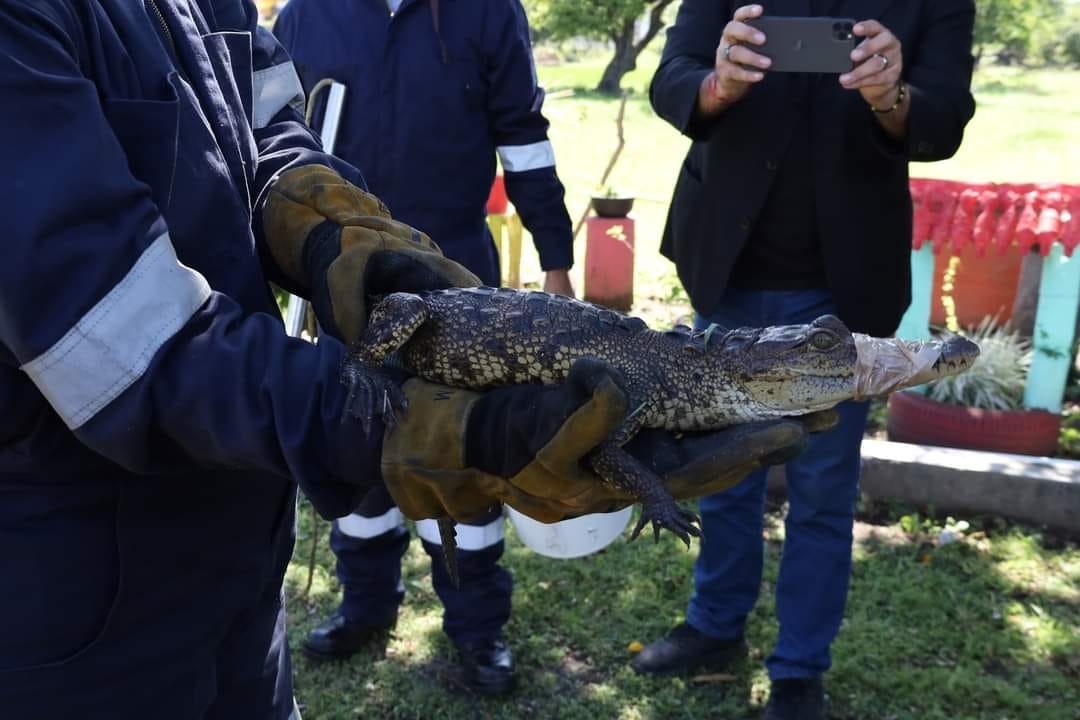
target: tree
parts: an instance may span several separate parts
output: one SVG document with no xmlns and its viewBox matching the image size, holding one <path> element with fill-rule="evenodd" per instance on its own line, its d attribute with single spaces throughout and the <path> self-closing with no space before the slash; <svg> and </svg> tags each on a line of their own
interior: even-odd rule
<svg viewBox="0 0 1080 720">
<path fill-rule="evenodd" d="M 621 79 L 627 73 L 635 69 L 638 56 L 665 26 L 662 14 L 675 0 L 534 0 L 529 4 L 531 21 L 541 35 L 556 41 L 579 37 L 611 41 L 614 46 L 614 55 L 606 67 L 597 88 L 601 92 L 617 94 L 621 91 Z M 648 24 L 640 38 L 635 37 L 636 22 L 645 16 Z"/>
<path fill-rule="evenodd" d="M 981 58 L 984 51 L 988 46 L 997 46 L 999 58 L 1007 62 L 1023 59 L 1032 47 L 1034 37 L 1039 29 L 1061 15 L 1063 9 L 1061 0 L 977 0 L 974 42 L 976 57 Z"/>
</svg>

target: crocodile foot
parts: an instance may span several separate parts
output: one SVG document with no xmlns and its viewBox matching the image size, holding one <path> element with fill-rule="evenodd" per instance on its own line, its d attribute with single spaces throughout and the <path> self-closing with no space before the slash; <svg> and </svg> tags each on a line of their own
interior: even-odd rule
<svg viewBox="0 0 1080 720">
<path fill-rule="evenodd" d="M 352 357 L 344 363 L 341 375 L 342 382 L 350 389 L 345 406 L 345 416 L 359 419 L 365 433 L 370 432 L 372 422 L 377 418 L 382 420 L 387 429 L 391 429 L 396 421 L 396 414 L 399 410 L 404 415 L 407 410 L 407 399 L 399 384 L 378 366 Z"/>
<path fill-rule="evenodd" d="M 681 539 L 690 548 L 690 536 L 701 537 L 700 520 L 696 514 L 682 508 L 669 496 L 665 494 L 658 494 L 657 496 L 643 501 L 641 513 L 638 521 L 628 541 L 635 540 L 648 523 L 652 523 L 654 534 L 654 542 L 658 542 L 661 529 L 668 529 Z"/>
<path fill-rule="evenodd" d="M 653 524 L 654 538 L 658 542 L 661 529 L 669 529 L 689 547 L 691 536 L 701 537 L 700 520 L 695 514 L 681 508 L 666 490 L 660 477 L 615 443 L 609 441 L 600 445 L 589 457 L 589 462 L 595 472 L 602 478 L 641 501 L 642 507 L 641 516 L 629 540 L 634 541 L 649 522 Z"/>
</svg>

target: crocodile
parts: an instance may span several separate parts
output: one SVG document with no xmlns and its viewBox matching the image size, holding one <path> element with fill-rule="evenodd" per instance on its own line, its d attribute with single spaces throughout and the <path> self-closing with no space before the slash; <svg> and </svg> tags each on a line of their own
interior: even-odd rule
<svg viewBox="0 0 1080 720">
<path fill-rule="evenodd" d="M 632 410 L 619 429 L 584 460 L 599 477 L 639 499 L 643 509 L 629 539 L 635 539 L 650 521 L 656 539 L 663 527 L 690 545 L 690 536 L 700 536 L 700 520 L 668 496 L 660 478 L 621 447 L 645 427 L 681 432 L 719 430 L 735 424 L 802 415 L 825 410 L 856 396 L 857 337 L 836 316 L 824 315 L 809 323 L 755 328 L 709 328 L 697 331 L 681 325 L 668 330 L 651 329 L 643 320 L 586 301 L 538 291 L 478 287 L 391 294 L 374 299 L 368 325 L 358 342 L 349 347 L 341 377 L 350 388 L 348 410 L 368 427 L 377 416 L 392 430 L 395 412 L 406 409 L 400 385 L 390 379 L 389 367 L 440 384 L 481 391 L 505 385 L 561 382 L 577 358 L 594 357 L 616 369 Z M 962 372 L 978 357 L 978 346 L 960 336 L 945 341 L 932 372 L 937 378 Z M 446 517 L 439 522 L 448 566 L 453 562 L 453 524 Z"/>
</svg>

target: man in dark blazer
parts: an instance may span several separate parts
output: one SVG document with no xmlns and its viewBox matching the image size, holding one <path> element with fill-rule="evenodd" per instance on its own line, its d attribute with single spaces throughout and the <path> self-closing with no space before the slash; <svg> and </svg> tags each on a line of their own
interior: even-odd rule
<svg viewBox="0 0 1080 720">
<path fill-rule="evenodd" d="M 910 300 L 911 199 L 908 186 L 908 162 L 945 160 L 956 152 L 975 107 L 971 93 L 973 0 L 772 0 L 766 6 L 709 0 L 683 0 L 649 93 L 655 111 L 693 142 L 679 174 L 662 243 L 662 253 L 674 262 L 694 307 L 697 325 L 756 326 L 808 321 L 825 313 L 836 314 L 854 331 L 881 336 L 893 335 Z M 767 663 L 773 684 L 766 718 L 818 718 L 824 710 L 821 676 L 830 666 L 829 648 L 843 617 L 851 565 L 851 536 L 867 404 L 851 402 L 840 405 L 841 422 L 835 430 L 815 438 L 806 452 L 787 466 L 789 509 L 776 598 L 780 637 Z M 756 600 L 761 579 L 764 473 L 758 473 L 730 491 L 701 499 L 704 537 L 686 622 L 642 651 L 633 665 L 641 673 L 668 674 L 706 665 L 722 665 L 745 652 L 744 623 Z M 851 56 L 853 69 L 840 75 L 768 72 L 769 59 L 753 51 L 766 38 L 746 21 L 764 15 L 854 17 L 858 44 Z"/>
</svg>

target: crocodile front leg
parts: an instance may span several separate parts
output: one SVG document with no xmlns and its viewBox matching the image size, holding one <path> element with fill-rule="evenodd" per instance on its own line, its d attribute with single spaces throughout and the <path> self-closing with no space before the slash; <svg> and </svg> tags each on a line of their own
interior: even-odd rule
<svg viewBox="0 0 1080 720">
<path fill-rule="evenodd" d="M 700 520 L 695 514 L 681 508 L 667 492 L 660 478 L 643 464 L 614 442 L 608 441 L 601 445 L 589 455 L 588 461 L 595 472 L 606 481 L 631 494 L 642 503 L 642 511 L 639 520 L 631 535 L 630 540 L 636 539 L 647 523 L 652 522 L 655 542 L 659 540 L 660 529 L 666 528 L 673 532 L 689 547 L 691 535 L 701 537 Z"/>
<path fill-rule="evenodd" d="M 360 419 L 365 432 L 369 432 L 374 416 L 380 416 L 387 429 L 393 428 L 396 410 L 407 411 L 407 401 L 398 384 L 384 371 L 383 364 L 385 359 L 406 344 L 414 332 L 429 318 L 427 306 L 419 296 L 407 293 L 395 293 L 388 296 L 372 311 L 368 325 L 359 341 L 350 349 L 342 368 L 342 381 L 350 388 L 345 410 L 347 414 Z M 455 523 L 451 517 L 439 517 L 437 521 L 442 543 L 444 561 L 452 583 L 458 588 L 460 583 L 457 557 Z"/>
<path fill-rule="evenodd" d="M 369 433 L 374 417 L 380 417 L 389 430 L 395 424 L 395 412 L 399 410 L 403 413 L 407 410 L 407 401 L 399 385 L 383 368 L 384 360 L 403 346 L 417 329 L 428 319 L 428 308 L 419 296 L 407 293 L 395 293 L 388 296 L 372 311 L 368 325 L 358 342 L 351 348 L 345 359 L 342 370 L 342 382 L 350 388 L 345 410 L 348 416 L 359 418 L 365 431 Z"/>
</svg>

